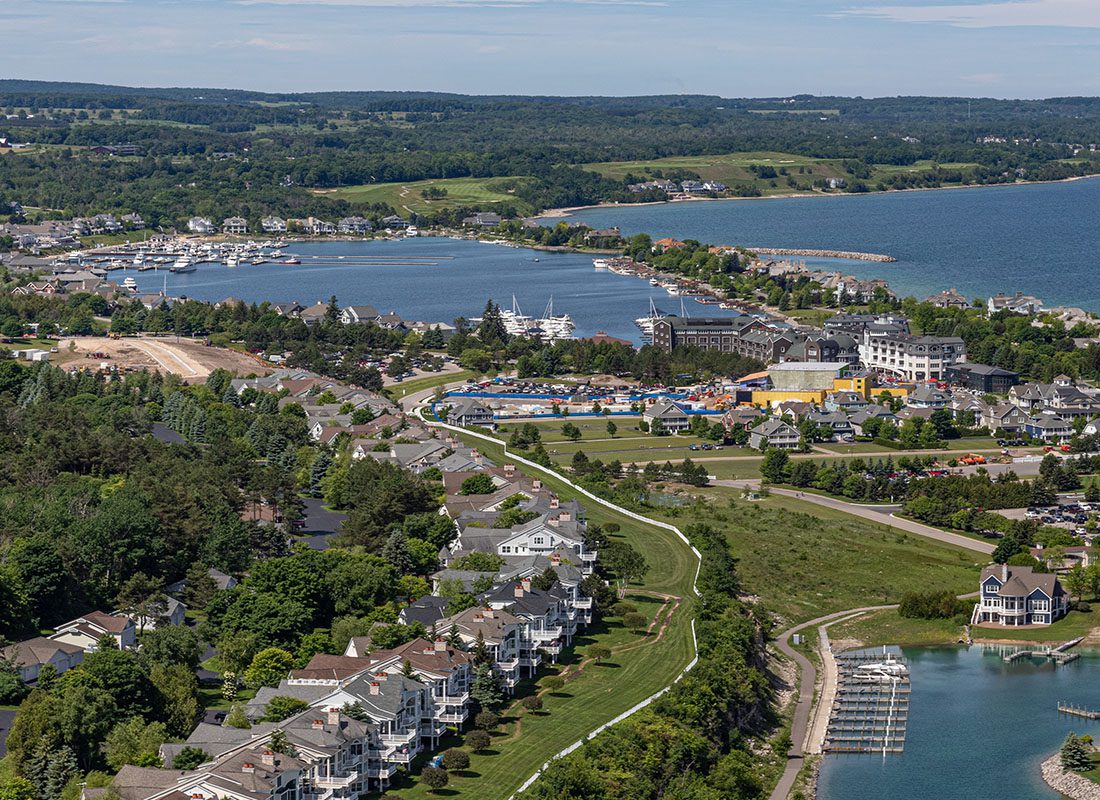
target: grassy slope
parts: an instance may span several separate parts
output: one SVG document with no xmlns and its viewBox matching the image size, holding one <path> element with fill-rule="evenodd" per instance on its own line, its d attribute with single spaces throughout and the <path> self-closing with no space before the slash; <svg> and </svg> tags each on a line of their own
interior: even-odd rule
<svg viewBox="0 0 1100 800">
<path fill-rule="evenodd" d="M 714 501 L 702 516 L 693 507 L 678 519 L 687 524 L 686 515 L 723 528 L 739 561 L 739 573 L 747 591 L 761 597 L 767 607 L 793 623 L 829 613 L 865 605 L 895 602 L 907 591 L 941 587 L 960 593 L 973 590 L 978 577 L 978 555 L 791 498 L 776 496 L 753 502 L 737 499 L 737 490 L 718 488 L 703 492 Z"/>
<path fill-rule="evenodd" d="M 613 521 L 621 525 L 620 535 L 643 553 L 650 567 L 643 585 L 634 590 L 672 594 L 685 598 L 659 641 L 643 640 L 617 625 L 599 626 L 577 639 L 582 649 L 596 641 L 627 650 L 617 650 L 609 665 L 585 665 L 581 676 L 569 682 L 559 697 L 544 695 L 544 714 L 523 713 L 519 721 L 505 725 L 508 735 L 497 736 L 487 754 L 474 754 L 469 772 L 454 774 L 446 792 L 456 796 L 490 800 L 507 798 L 552 755 L 671 682 L 693 656 L 690 620 L 691 589 L 697 562 L 686 545 L 670 532 L 643 525 L 588 501 L 584 503 L 590 521 L 598 524 Z M 433 796 L 418 784 L 399 788 L 400 797 L 425 798 Z M 498 463 L 505 463 L 501 449 L 478 440 L 475 445 Z M 574 495 L 563 483 L 540 475 L 544 483 L 565 499 Z M 639 597 L 631 599 L 652 615 L 657 604 Z"/>
<path fill-rule="evenodd" d="M 410 394 L 426 389 L 432 388 L 457 381 L 463 381 L 475 377 L 477 373 L 469 370 L 463 370 L 456 372 L 442 372 L 404 380 L 404 381 L 386 386 L 386 392 L 396 400 L 400 399 Z"/>
<path fill-rule="evenodd" d="M 531 211 L 511 191 L 515 185 L 528 179 L 521 178 L 458 178 L 399 183 L 385 183 L 358 185 L 329 190 L 315 190 L 319 194 L 326 194 L 355 203 L 385 203 L 403 212 L 408 211 L 420 213 L 463 206 L 485 206 L 497 203 L 509 203 L 515 205 L 522 211 Z M 444 189 L 448 192 L 444 198 L 430 200 L 423 197 L 421 192 L 429 187 Z"/>
</svg>

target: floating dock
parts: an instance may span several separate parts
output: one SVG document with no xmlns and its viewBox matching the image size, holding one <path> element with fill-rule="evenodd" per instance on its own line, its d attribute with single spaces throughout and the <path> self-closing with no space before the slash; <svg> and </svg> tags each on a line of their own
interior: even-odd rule
<svg viewBox="0 0 1100 800">
<path fill-rule="evenodd" d="M 1083 637 L 1079 637 L 1048 649 L 1032 649 L 1016 650 L 1003 656 L 1004 663 L 1010 663 L 1023 658 L 1042 658 L 1049 659 L 1057 665 L 1062 665 L 1072 662 L 1080 657 L 1079 653 L 1069 651 L 1082 641 Z"/>
<path fill-rule="evenodd" d="M 911 686 L 908 667 L 900 655 L 882 648 L 837 654 L 838 685 L 824 744 L 824 751 L 834 753 L 903 753 L 907 727 Z"/>
</svg>

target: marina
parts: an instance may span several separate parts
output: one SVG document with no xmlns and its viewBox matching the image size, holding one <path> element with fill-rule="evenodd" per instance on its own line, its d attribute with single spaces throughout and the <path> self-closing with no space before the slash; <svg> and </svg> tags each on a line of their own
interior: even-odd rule
<svg viewBox="0 0 1100 800">
<path fill-rule="evenodd" d="M 828 753 L 900 753 L 904 749 L 909 711 L 910 687 L 909 669 L 897 650 L 877 649 L 850 651 L 837 654 L 838 684 L 823 749 Z"/>
</svg>

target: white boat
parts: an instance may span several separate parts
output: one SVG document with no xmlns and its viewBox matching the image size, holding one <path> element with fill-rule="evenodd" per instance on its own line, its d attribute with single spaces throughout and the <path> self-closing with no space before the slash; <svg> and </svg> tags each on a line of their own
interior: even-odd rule
<svg viewBox="0 0 1100 800">
<path fill-rule="evenodd" d="M 512 300 L 512 309 L 501 310 L 501 318 L 507 333 L 511 335 L 517 335 L 526 336 L 532 326 L 532 318 L 523 314 L 513 293 Z"/>
<path fill-rule="evenodd" d="M 596 270 L 607 270 L 609 265 L 607 259 L 598 258 L 593 260 L 593 265 Z"/>
<path fill-rule="evenodd" d="M 419 234 L 418 230 L 416 226 L 409 226 L 406 230 L 404 235 L 408 238 L 413 238 L 418 236 Z"/>
<path fill-rule="evenodd" d="M 134 267 L 139 269 L 143 266 L 145 259 L 145 254 L 139 251 L 134 257 L 132 263 Z"/>
<path fill-rule="evenodd" d="M 195 270 L 195 265 L 189 255 L 181 255 L 176 261 L 170 269 L 170 271 L 176 273 L 191 272 Z"/>
<path fill-rule="evenodd" d="M 122 288 L 130 292 L 135 292 L 137 289 L 137 284 L 136 280 L 132 277 L 126 277 L 121 284 Z"/>
<path fill-rule="evenodd" d="M 635 321 L 636 326 L 641 330 L 643 341 L 647 344 L 651 344 L 653 340 L 654 326 L 656 321 L 668 315 L 658 311 L 651 297 L 649 313 L 645 316 L 637 318 Z"/>
<path fill-rule="evenodd" d="M 530 330 L 531 333 L 548 342 L 570 339 L 575 329 L 575 324 L 570 315 L 566 314 L 555 315 L 553 311 L 553 298 L 551 295 L 543 317 L 534 321 L 536 327 Z"/>
<path fill-rule="evenodd" d="M 239 260 L 235 254 L 231 254 L 225 258 L 225 267 L 234 267 L 238 266 Z"/>
<path fill-rule="evenodd" d="M 659 280 L 656 278 L 651 278 L 648 283 L 652 286 L 659 286 L 660 284 Z"/>
</svg>

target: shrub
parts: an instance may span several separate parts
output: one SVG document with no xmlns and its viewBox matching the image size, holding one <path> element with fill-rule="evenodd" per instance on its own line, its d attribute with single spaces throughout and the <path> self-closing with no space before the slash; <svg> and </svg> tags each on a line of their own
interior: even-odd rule
<svg viewBox="0 0 1100 800">
<path fill-rule="evenodd" d="M 599 663 L 611 657 L 612 653 L 611 648 L 601 645 L 592 645 L 586 650 L 588 657 Z"/>
<path fill-rule="evenodd" d="M 647 621 L 646 616 L 638 612 L 632 612 L 623 616 L 622 620 L 625 627 L 635 632 L 646 627 Z"/>
<path fill-rule="evenodd" d="M 530 711 L 539 711 L 543 706 L 543 701 L 539 696 L 535 695 L 527 696 L 521 701 L 524 708 Z"/>
<path fill-rule="evenodd" d="M 964 600 L 956 597 L 953 593 L 947 590 L 935 592 L 914 592 L 905 594 L 899 605 L 899 615 L 904 618 L 925 619 L 949 619 L 961 614 L 969 614 L 972 601 Z"/>
<path fill-rule="evenodd" d="M 611 615 L 617 617 L 623 617 L 628 614 L 637 612 L 638 608 L 634 604 L 626 602 L 616 602 L 609 610 Z"/>
<path fill-rule="evenodd" d="M 424 767 L 421 772 L 421 778 L 424 784 L 428 786 L 430 790 L 434 792 L 442 788 L 448 784 L 449 780 L 449 776 L 446 770 L 432 767 Z"/>
<path fill-rule="evenodd" d="M 561 690 L 565 684 L 564 678 L 556 675 L 552 675 L 543 679 L 541 683 L 543 687 L 551 692 L 556 692 Z"/>
</svg>

